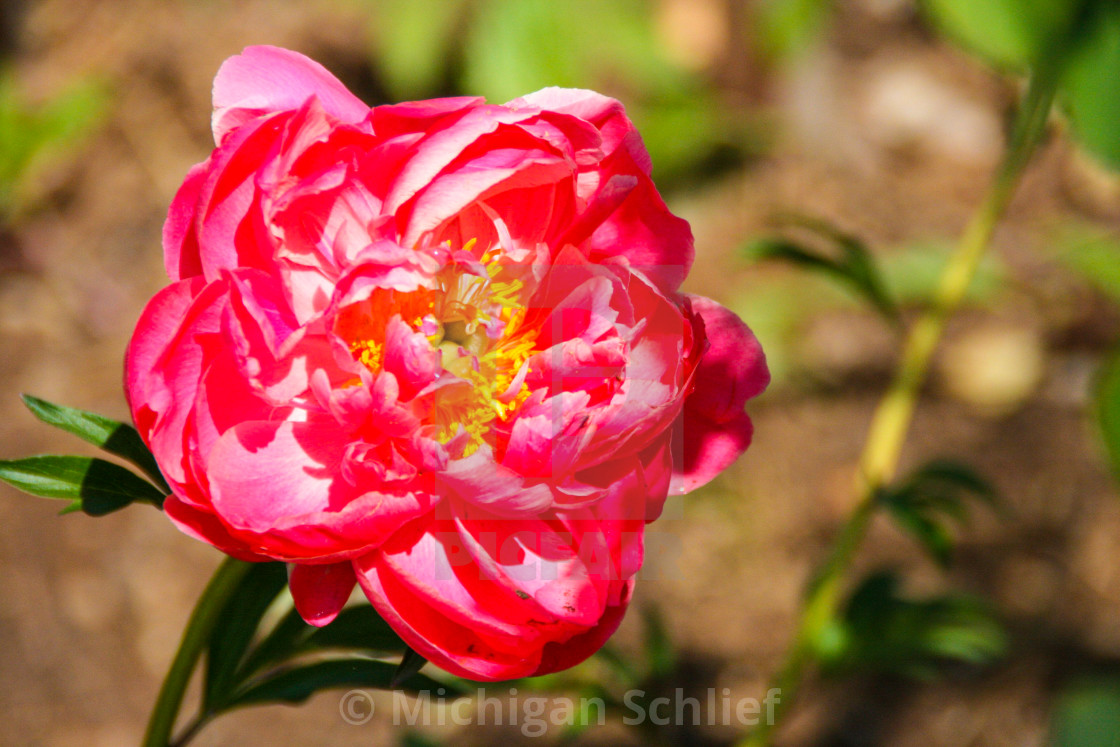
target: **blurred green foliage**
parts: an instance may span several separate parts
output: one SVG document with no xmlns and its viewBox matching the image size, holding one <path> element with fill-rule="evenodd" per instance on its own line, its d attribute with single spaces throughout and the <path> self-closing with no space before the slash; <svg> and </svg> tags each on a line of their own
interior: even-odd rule
<svg viewBox="0 0 1120 747">
<path fill-rule="evenodd" d="M 828 672 L 865 671 L 887 673 L 922 679 L 934 678 L 948 664 L 986 665 L 1000 659 L 1007 649 L 1006 633 L 983 601 L 971 596 L 957 593 L 920 599 L 903 596 L 899 591 L 900 580 L 888 570 L 871 575 L 853 593 L 837 631 L 830 632 L 824 663 Z"/>
<path fill-rule="evenodd" d="M 771 58 L 778 59 L 795 54 L 806 47 L 817 32 L 824 26 L 831 8 L 831 0 L 760 0 L 756 14 L 754 36 L 764 54 Z"/>
<path fill-rule="evenodd" d="M 1074 130 L 1082 144 L 1110 167 L 1120 170 L 1120 3 L 1111 2 L 1096 9 L 1094 18 L 1073 52 L 1064 78 L 1064 96 Z"/>
<path fill-rule="evenodd" d="M 1059 694 L 1052 718 L 1050 745 L 1054 747 L 1120 747 L 1120 676 L 1114 676 L 1083 680 L 1069 685 Z"/>
<path fill-rule="evenodd" d="M 800 367 L 796 351 L 809 321 L 831 310 L 876 308 L 876 304 L 869 301 L 866 290 L 852 279 L 839 279 L 838 272 L 830 269 L 823 272 L 803 273 L 754 273 L 738 285 L 729 306 L 743 318 L 750 320 L 750 325 L 766 351 L 773 381 L 781 382 Z M 870 265 L 870 275 L 884 297 L 900 307 L 921 307 L 932 301 L 948 252 L 948 240 L 927 239 L 876 252 L 863 246 L 861 262 Z M 1006 283 L 1007 269 L 996 255 L 988 254 L 983 258 L 966 294 L 966 303 L 976 306 L 989 305 Z M 807 253 L 821 254 L 822 250 L 781 233 L 748 241 L 742 248 L 742 255 L 749 266 L 775 258 L 772 250 L 788 243 Z M 780 258 L 802 268 L 805 263 L 781 256 Z"/>
<path fill-rule="evenodd" d="M 1057 261 L 1076 271 L 1114 302 L 1120 304 L 1120 233 L 1112 229 L 1076 224 L 1060 228 L 1054 239 Z M 1120 345 L 1106 357 L 1098 374 L 1094 406 L 1105 450 L 1116 476 L 1120 480 Z"/>
<path fill-rule="evenodd" d="M 1062 30 L 1070 25 L 1078 10 L 1079 1 L 1063 0 L 924 0 L 925 6 L 931 16 L 944 32 L 972 51 L 1001 66 L 1016 68 L 1025 68 L 1036 63 Z"/>
<path fill-rule="evenodd" d="M 1120 168 L 1120 28 L 1120 3 L 1115 0 L 920 0 L 931 22 L 948 37 L 997 67 L 1017 72 L 1049 66 L 1061 74 L 1059 100 L 1068 114 L 1077 140 L 1091 153 L 1111 168 Z M 805 47 L 826 21 L 834 0 L 760 0 L 755 36 L 763 50 L 776 57 L 788 56 Z"/>
<path fill-rule="evenodd" d="M 947 34 L 992 63 L 1010 69 L 1037 69 L 1049 67 L 1060 73 L 1059 99 L 1069 114 L 1074 133 L 1086 149 L 1112 168 L 1120 168 L 1120 77 L 1120 4 L 1113 0 L 923 0 L 931 19 Z"/>
<path fill-rule="evenodd" d="M 965 498 L 972 497 L 994 507 L 996 503 L 995 492 L 991 485 L 974 470 L 965 464 L 947 460 L 936 460 L 926 464 L 903 480 L 880 491 L 878 499 L 899 526 L 923 546 L 934 560 L 943 567 L 948 567 L 952 557 L 954 542 L 949 525 L 950 520 L 962 523 L 966 520 L 968 509 Z"/>
<path fill-rule="evenodd" d="M 416 0 L 406 3 L 371 3 L 374 66 L 387 91 L 397 100 L 425 98 L 435 95 L 483 95 L 490 101 L 503 102 L 548 86 L 592 88 L 622 100 L 650 150 L 658 183 L 663 187 L 696 180 L 737 162 L 760 147 L 760 138 L 747 119 L 727 107 L 710 81 L 672 61 L 656 32 L 652 5 L 642 0 L 500 0 Z"/>
<path fill-rule="evenodd" d="M 827 251 L 819 251 L 814 248 L 789 239 L 778 237 L 765 237 L 748 242 L 743 252 L 751 260 L 775 259 L 827 275 L 844 284 L 858 296 L 860 296 L 892 323 L 899 321 L 899 311 L 891 295 L 885 287 L 879 270 L 864 242 L 821 220 L 794 217 L 791 222 L 813 234 L 827 245 Z"/>
<path fill-rule="evenodd" d="M 1120 231 L 1084 224 L 1069 224 L 1060 227 L 1051 240 L 1056 250 L 1056 257 L 1059 262 L 1076 271 L 1103 293 L 1120 304 Z"/>
<path fill-rule="evenodd" d="M 12 68 L 1 68 L 0 73 L 0 224 L 13 220 L 32 207 L 38 198 L 35 180 L 41 169 L 69 154 L 78 143 L 89 134 L 101 119 L 106 107 L 107 95 L 103 86 L 92 80 L 79 81 L 53 98 L 37 104 L 21 89 Z"/>
</svg>

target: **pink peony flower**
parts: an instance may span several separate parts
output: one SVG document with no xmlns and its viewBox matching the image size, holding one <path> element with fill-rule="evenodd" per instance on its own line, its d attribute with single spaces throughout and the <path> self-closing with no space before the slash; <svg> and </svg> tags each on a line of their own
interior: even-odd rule
<svg viewBox="0 0 1120 747">
<path fill-rule="evenodd" d="M 546 89 L 498 107 L 470 97 L 367 107 L 318 64 L 292 51 L 254 46 L 223 64 L 214 84 L 214 153 L 191 170 L 171 206 L 163 237 L 169 284 L 145 308 L 127 352 L 126 388 L 135 422 L 173 489 L 165 511 L 183 531 L 241 559 L 291 562 L 290 586 L 299 612 L 314 626 L 329 623 L 358 583 L 376 609 L 414 650 L 451 673 L 485 681 L 539 674 L 571 666 L 594 652 L 619 625 L 642 560 L 643 526 L 658 515 L 665 497 L 704 484 L 748 447 L 752 429 L 743 404 L 766 387 L 768 375 L 760 345 L 739 318 L 710 300 L 678 293 L 693 256 L 688 224 L 670 213 L 649 178 L 650 159 L 619 102 L 589 91 Z"/>
</svg>

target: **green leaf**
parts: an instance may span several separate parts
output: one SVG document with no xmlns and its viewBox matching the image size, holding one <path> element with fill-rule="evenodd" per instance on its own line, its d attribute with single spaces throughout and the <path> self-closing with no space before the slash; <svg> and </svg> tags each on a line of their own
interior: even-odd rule
<svg viewBox="0 0 1120 747">
<path fill-rule="evenodd" d="M 287 571 L 284 562 L 255 563 L 242 579 L 236 590 L 220 613 L 208 643 L 204 695 L 204 708 L 210 709 L 221 704 L 231 691 L 237 688 L 241 665 L 265 612 L 287 585 Z"/>
<path fill-rule="evenodd" d="M 1094 226 L 1071 225 L 1064 227 L 1052 239 L 1058 247 L 1057 260 L 1076 271 L 1103 293 L 1107 294 L 1113 301 L 1120 302 L 1120 231 L 1102 229 Z"/>
<path fill-rule="evenodd" d="M 1077 138 L 1088 150 L 1113 169 L 1120 169 L 1120 65 L 1120 5 L 1113 2 L 1097 2 L 1095 12 L 1084 25 L 1085 33 L 1078 41 L 1067 62 L 1061 92 Z"/>
<path fill-rule="evenodd" d="M 395 671 L 391 680 L 391 687 L 395 689 L 399 688 L 403 682 L 414 676 L 427 664 L 427 660 L 422 656 L 410 648 L 406 648 L 404 654 Z"/>
<path fill-rule="evenodd" d="M 399 743 L 400 747 L 442 747 L 442 742 L 415 732 L 410 731 L 403 734 L 400 738 Z"/>
<path fill-rule="evenodd" d="M 951 564 L 954 541 L 945 525 L 919 512 L 908 505 L 888 504 L 891 509 L 891 514 L 900 528 L 907 532 L 924 547 L 933 559 L 941 566 L 947 567 Z"/>
<path fill-rule="evenodd" d="M 303 641 L 317 629 L 305 622 L 296 609 L 292 607 L 271 630 L 267 632 L 261 641 L 249 651 L 240 671 L 248 675 L 255 674 L 272 665 L 277 664 L 302 650 Z"/>
<path fill-rule="evenodd" d="M 1114 675 L 1110 677 L 1100 677 L 1077 682 L 1063 689 L 1057 697 L 1051 724 L 1050 747 L 1120 747 L 1120 676 Z"/>
<path fill-rule="evenodd" d="M 308 625 L 294 608 L 250 651 L 241 671 L 247 673 L 255 673 L 286 659 L 329 650 L 349 650 L 371 655 L 392 654 L 403 654 L 408 647 L 368 603 L 344 608 L 331 623 L 321 628 Z"/>
<path fill-rule="evenodd" d="M 166 495 L 170 492 L 154 458 L 133 426 L 89 412 L 56 404 L 28 395 L 21 395 L 22 400 L 31 412 L 41 421 L 69 432 L 110 453 L 128 460 L 143 470 Z"/>
<path fill-rule="evenodd" d="M 400 680 L 396 678 L 397 666 L 389 662 L 353 657 L 297 665 L 274 672 L 251 683 L 231 698 L 224 710 L 268 702 L 301 703 L 320 690 L 344 687 L 367 687 L 379 689 L 400 689 L 410 693 L 427 692 L 434 696 L 441 689 L 452 698 L 460 693 L 454 685 L 439 682 L 421 674 L 414 673 Z"/>
<path fill-rule="evenodd" d="M 936 24 L 948 35 L 955 38 L 964 46 L 999 65 L 1020 68 L 1037 63 L 1055 42 L 1055 38 L 1065 34 L 1083 4 L 1082 0 L 924 0 L 924 6 Z"/>
<path fill-rule="evenodd" d="M 633 689 L 643 680 L 631 662 L 613 647 L 608 644 L 603 646 L 593 655 L 595 660 L 604 664 L 608 670 L 624 683 L 628 689 Z"/>
<path fill-rule="evenodd" d="M 948 460 L 934 460 L 921 467 L 899 483 L 881 490 L 877 498 L 902 529 L 910 534 L 928 551 L 933 559 L 943 566 L 949 566 L 953 547 L 952 537 L 946 525 L 946 519 L 963 521 L 967 514 L 964 498 L 971 496 L 992 507 L 998 507 L 995 492 L 991 485 L 968 466 Z"/>
<path fill-rule="evenodd" d="M 896 304 L 887 291 L 879 271 L 867 247 L 859 240 L 820 221 L 798 217 L 791 220 L 827 242 L 837 256 L 829 256 L 793 240 L 780 237 L 761 238 L 748 243 L 743 250 L 750 260 L 777 259 L 836 278 L 867 300 L 886 318 L 894 324 L 899 321 L 899 312 Z"/>
<path fill-rule="evenodd" d="M 639 0 L 569 0 L 563 4 L 548 0 L 493 0 L 477 4 L 464 41 L 464 89 L 481 93 L 496 101 L 504 101 L 548 85 L 573 86 L 610 78 L 632 84 L 635 89 L 665 93 L 676 89 L 688 76 L 667 61 L 653 31 L 647 5 Z"/>
<path fill-rule="evenodd" d="M 1096 408 L 1105 446 L 1116 475 L 1120 479 L 1120 350 L 1117 350 L 1103 366 L 1099 379 L 1096 395 Z"/>
<path fill-rule="evenodd" d="M 70 499 L 70 504 L 62 513 L 80 510 L 91 516 L 105 515 L 138 501 L 161 506 L 164 495 L 154 486 L 123 467 L 103 460 L 88 457 L 47 455 L 0 462 L 0 479 L 25 492 L 44 497 Z"/>
<path fill-rule="evenodd" d="M 662 617 L 657 608 L 649 606 L 642 609 L 644 628 L 644 645 L 649 677 L 656 678 L 666 676 L 674 670 L 676 663 L 676 657 L 674 649 L 665 627 Z"/>
<path fill-rule="evenodd" d="M 343 609 L 335 620 L 326 626 L 316 629 L 301 643 L 300 649 L 305 651 L 324 649 L 349 649 L 385 653 L 404 653 L 408 648 L 404 642 L 381 616 L 370 605 L 362 604 Z"/>
<path fill-rule="evenodd" d="M 1002 656 L 1007 646 L 1006 633 L 985 604 L 977 598 L 961 594 L 947 595 L 925 599 L 909 599 L 898 594 L 898 578 L 888 571 L 869 576 L 850 598 L 842 621 L 845 645 L 827 664 L 832 671 L 857 670 L 878 671 L 925 679 L 935 676 L 945 664 L 954 663 L 978 666 L 993 662 Z"/>
</svg>

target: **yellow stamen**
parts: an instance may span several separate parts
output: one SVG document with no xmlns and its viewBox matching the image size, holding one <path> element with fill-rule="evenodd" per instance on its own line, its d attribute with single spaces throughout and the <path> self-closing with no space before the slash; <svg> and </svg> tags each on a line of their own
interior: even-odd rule
<svg viewBox="0 0 1120 747">
<path fill-rule="evenodd" d="M 372 372 L 376 373 L 381 367 L 383 359 L 383 345 L 372 340 L 360 340 L 350 344 L 350 352 L 355 356 L 356 360 Z"/>
<path fill-rule="evenodd" d="M 443 371 L 472 385 L 446 387 L 435 394 L 429 422 L 438 427 L 438 439 L 445 443 L 466 431 L 469 440 L 462 455 L 472 454 L 484 443 L 496 422 L 507 422 L 530 396 L 529 386 L 523 384 L 513 397 L 504 397 L 536 347 L 537 331 L 522 327 L 527 313 L 521 301 L 524 281 L 502 274 L 510 268 L 502 262 L 501 252 L 492 247 L 476 255 L 487 270 L 480 276 L 449 267 L 438 276 L 438 287 L 403 293 L 390 290 L 377 291 L 368 299 L 341 310 L 335 322 L 335 332 L 348 342 L 353 358 L 375 374 L 383 367 L 385 330 L 391 319 L 397 315 L 418 332 L 426 319 L 436 321 L 438 328 L 426 338 L 440 352 Z M 463 251 L 474 252 L 477 242 L 474 238 L 463 245 Z"/>
</svg>

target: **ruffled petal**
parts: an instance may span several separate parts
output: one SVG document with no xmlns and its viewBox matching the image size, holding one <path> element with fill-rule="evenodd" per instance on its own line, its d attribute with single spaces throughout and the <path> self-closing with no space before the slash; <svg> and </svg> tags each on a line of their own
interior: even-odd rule
<svg viewBox="0 0 1120 747">
<path fill-rule="evenodd" d="M 701 317 L 708 345 L 701 358 L 695 373 L 694 388 L 685 403 L 685 408 L 718 422 L 738 418 L 748 400 L 761 394 L 769 384 L 770 376 L 763 350 L 756 337 L 739 317 L 716 302 L 701 296 L 689 296 L 693 313 Z"/>
<path fill-rule="evenodd" d="M 331 419 L 318 422 L 244 422 L 229 430 L 214 444 L 209 461 L 210 486 L 214 508 L 238 536 L 248 538 L 278 559 L 341 559 L 378 546 L 407 521 L 431 509 L 433 498 L 426 490 L 379 491 L 373 484 L 356 485 L 346 480 L 342 467 L 348 440 Z"/>
<path fill-rule="evenodd" d="M 175 281 L 201 274 L 202 268 L 195 223 L 201 191 L 211 169 L 211 158 L 192 167 L 189 171 L 171 203 L 162 233 L 165 268 L 170 280 Z"/>
<path fill-rule="evenodd" d="M 670 494 L 683 494 L 701 487 L 733 463 L 750 445 L 753 432 L 753 426 L 748 416 L 742 412 L 727 421 L 716 422 L 686 409 L 673 430 L 674 456 L 673 474 L 670 486 Z"/>
<path fill-rule="evenodd" d="M 214 111 L 212 125 L 216 142 L 221 143 L 230 132 L 254 118 L 274 112 L 297 109 L 313 96 L 317 97 L 325 110 L 343 122 L 359 122 L 369 114 L 370 109 L 320 64 L 297 52 L 270 46 L 249 46 L 242 53 L 225 60 L 215 79 L 213 93 Z"/>
</svg>

